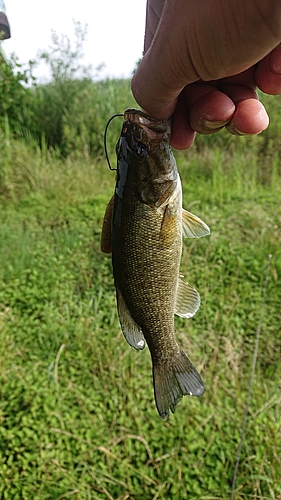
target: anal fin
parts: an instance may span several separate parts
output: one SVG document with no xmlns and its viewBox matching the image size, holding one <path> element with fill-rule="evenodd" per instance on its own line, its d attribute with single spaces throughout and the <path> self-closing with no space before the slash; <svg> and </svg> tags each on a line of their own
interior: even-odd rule
<svg viewBox="0 0 281 500">
<path fill-rule="evenodd" d="M 141 329 L 136 323 L 133 319 L 127 307 L 120 290 L 116 289 L 117 303 L 118 313 L 121 327 L 125 338 L 131 347 L 135 348 L 136 350 L 140 350 L 144 349 L 145 345 L 145 340 Z"/>
</svg>

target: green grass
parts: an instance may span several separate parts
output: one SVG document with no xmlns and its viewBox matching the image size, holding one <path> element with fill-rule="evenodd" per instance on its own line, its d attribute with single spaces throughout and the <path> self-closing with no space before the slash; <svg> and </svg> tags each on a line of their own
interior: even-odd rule
<svg viewBox="0 0 281 500">
<path fill-rule="evenodd" d="M 110 258 L 101 253 L 99 245 L 103 212 L 114 187 L 114 173 L 109 171 L 103 160 L 59 160 L 54 153 L 31 151 L 21 143 L 11 142 L 6 157 L 6 178 L 2 188 L 0 256 L 0 362 L 1 369 L 0 404 L 0 496 L 4 499 L 165 499 L 228 499 L 229 495 L 249 382 L 254 344 L 260 313 L 263 289 L 269 253 L 273 255 L 263 321 L 258 363 L 236 487 L 235 499 L 281 499 L 280 356 L 281 337 L 280 320 L 281 292 L 280 207 L 281 177 L 271 156 L 258 156 L 254 139 L 240 139 L 235 148 L 210 147 L 199 142 L 199 146 L 176 156 L 183 181 L 184 207 L 201 216 L 211 227 L 211 238 L 184 242 L 182 271 L 201 294 L 202 307 L 192 320 L 175 319 L 179 342 L 201 372 L 207 389 L 202 399 L 184 398 L 168 422 L 159 420 L 154 404 L 149 351 L 135 352 L 125 342 L 118 323 Z"/>
</svg>

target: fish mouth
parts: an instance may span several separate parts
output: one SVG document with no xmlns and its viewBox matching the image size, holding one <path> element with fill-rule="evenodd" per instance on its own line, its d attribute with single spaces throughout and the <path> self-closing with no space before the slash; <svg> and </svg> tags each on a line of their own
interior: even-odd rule
<svg viewBox="0 0 281 500">
<path fill-rule="evenodd" d="M 141 128 L 145 130 L 149 139 L 153 140 L 154 139 L 168 140 L 169 141 L 171 133 L 171 119 L 160 119 L 160 120 L 148 115 L 142 111 L 134 108 L 130 108 L 125 111 L 124 116 L 124 120 L 137 125 Z"/>
</svg>

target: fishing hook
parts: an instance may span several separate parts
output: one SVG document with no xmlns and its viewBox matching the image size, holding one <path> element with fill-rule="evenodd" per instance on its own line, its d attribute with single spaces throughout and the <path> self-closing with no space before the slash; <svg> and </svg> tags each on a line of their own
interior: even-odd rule
<svg viewBox="0 0 281 500">
<path fill-rule="evenodd" d="M 104 133 L 104 148 L 107 162 L 110 170 L 116 171 L 118 169 L 116 168 L 112 168 L 110 162 L 107 150 L 107 143 L 106 145 L 107 133 L 108 127 L 111 121 L 116 117 L 120 116 L 124 117 L 124 115 L 120 113 L 116 113 L 118 114 L 114 114 L 108 121 L 105 128 Z"/>
</svg>

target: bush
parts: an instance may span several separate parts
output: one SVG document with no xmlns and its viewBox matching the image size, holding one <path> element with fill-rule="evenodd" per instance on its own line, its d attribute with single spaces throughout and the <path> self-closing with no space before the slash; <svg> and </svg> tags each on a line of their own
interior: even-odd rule
<svg viewBox="0 0 281 500">
<path fill-rule="evenodd" d="M 0 129 L 4 132 L 8 119 L 10 129 L 12 133 L 18 136 L 27 136 L 32 122 L 32 114 L 30 108 L 30 102 L 32 95 L 31 89 L 23 86 L 34 80 L 32 74 L 34 64 L 31 60 L 26 70 L 22 65 L 18 63 L 17 59 L 14 55 L 8 63 L 0 59 Z"/>
</svg>

